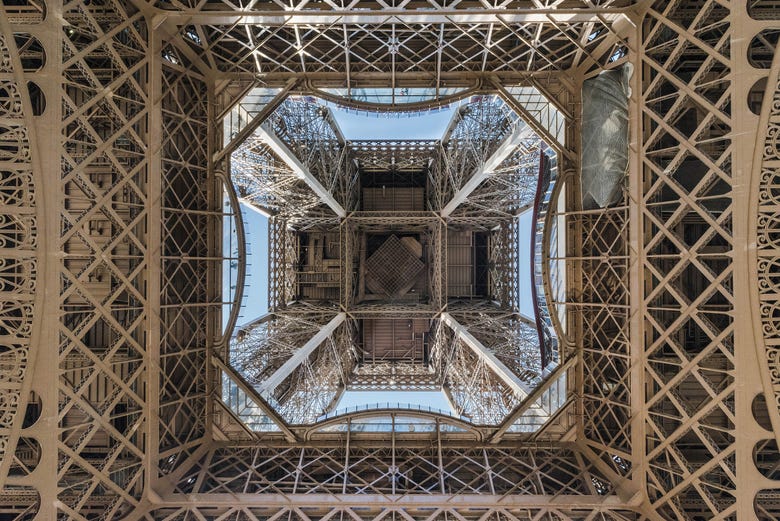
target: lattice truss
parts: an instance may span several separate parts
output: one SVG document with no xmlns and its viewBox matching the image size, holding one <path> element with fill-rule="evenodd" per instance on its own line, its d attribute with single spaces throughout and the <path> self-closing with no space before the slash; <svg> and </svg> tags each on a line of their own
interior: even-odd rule
<svg viewBox="0 0 780 521">
<path fill-rule="evenodd" d="M 536 135 L 531 135 L 520 142 L 503 162 L 473 191 L 456 211 L 453 217 L 471 217 L 478 216 L 483 219 L 498 218 L 510 218 L 532 206 L 536 193 L 536 185 L 539 174 L 539 159 L 541 151 L 541 138 Z"/>
<path fill-rule="evenodd" d="M 517 279 L 519 267 L 518 253 L 520 249 L 518 238 L 519 229 L 517 218 L 502 222 L 497 226 L 497 231 L 494 227 L 489 236 L 488 249 L 489 262 L 488 281 L 489 294 L 505 308 L 513 309 L 518 301 L 519 284 Z"/>
<path fill-rule="evenodd" d="M 777 221 L 778 35 L 777 6 L 770 1 L 596 1 L 479 3 L 321 2 L 316 11 L 303 3 L 157 2 L 77 2 L 11 2 L 0 4 L 0 246 L 4 258 L 0 270 L 0 387 L 0 515 L 10 519 L 199 519 L 334 519 L 593 520 L 778 518 L 778 462 Z M 305 99 L 280 104 L 287 94 L 359 89 L 380 85 L 402 102 L 405 89 L 420 89 L 434 104 L 458 87 L 488 108 L 491 89 L 558 153 L 567 186 L 567 314 L 573 361 L 575 423 L 536 445 L 500 438 L 510 428 L 455 433 L 439 426 L 430 435 L 373 443 L 349 431 L 314 433 L 306 444 L 291 424 L 311 421 L 333 404 L 353 371 L 354 326 L 342 291 L 341 308 L 296 305 L 297 230 L 333 227 L 339 214 L 356 208 L 356 169 L 325 114 Z M 546 407 L 542 391 L 531 391 L 525 403 L 517 390 L 540 372 L 519 363 L 532 335 L 523 320 L 499 320 L 475 305 L 468 313 L 451 308 L 434 325 L 435 375 L 461 413 L 490 425 Z M 219 174 L 234 176 L 240 196 L 272 212 L 271 321 L 251 325 L 247 338 L 274 349 L 244 356 L 260 382 L 280 380 L 264 395 L 222 363 L 238 352 L 221 331 L 221 227 L 223 192 Z M 551 108 L 538 95 L 570 101 L 578 95 L 571 81 L 632 62 L 632 160 L 622 200 L 610 209 L 577 210 L 576 135 L 554 123 L 577 118 L 577 102 Z M 435 190 L 428 209 L 441 212 L 512 129 L 513 113 L 485 111 L 484 127 L 464 113 L 449 138 L 466 128 L 491 135 L 487 148 L 463 136 L 463 155 L 444 150 L 430 176 Z M 511 192 L 523 169 L 512 167 L 481 183 L 450 216 L 451 223 L 475 224 L 485 207 L 500 208 L 491 228 L 493 265 L 516 263 L 501 251 L 513 241 L 511 211 L 528 204 L 530 194 Z M 279 107 L 295 125 L 284 129 L 272 117 L 267 127 L 306 169 L 302 177 L 279 149 L 251 136 Z M 517 300 L 496 268 L 490 291 L 504 307 Z M 764 86 L 750 87 L 763 69 L 768 87 L 760 121 L 744 108 L 746 99 L 759 106 Z M 439 311 L 446 303 L 446 243 L 439 253 Z M 222 385 L 240 390 L 243 411 L 217 400 Z M 240 425 L 248 416 L 273 427 L 257 433 Z M 354 238 L 341 242 L 345 258 L 356 252 Z M 505 371 L 476 347 L 487 343 Z M 342 285 L 355 284 L 354 272 L 342 268 Z M 284 370 L 307 343 L 311 350 Z M 412 311 L 379 306 L 374 313 Z"/>
<path fill-rule="evenodd" d="M 328 109 L 312 99 L 295 97 L 284 100 L 265 124 L 280 138 L 311 173 L 323 186 L 328 193 L 332 194 L 342 206 L 346 206 L 348 183 L 353 180 L 344 171 L 343 164 L 349 162 L 344 140 Z"/>
<path fill-rule="evenodd" d="M 459 108 L 442 139 L 443 150 L 440 158 L 438 188 L 442 193 L 436 196 L 442 201 L 451 201 L 455 195 L 499 147 L 518 123 L 517 115 L 497 96 L 482 96 Z"/>
<path fill-rule="evenodd" d="M 101 510 L 110 516 L 122 516 L 137 508 L 146 477 L 144 461 L 147 448 L 141 433 L 148 427 L 147 395 L 142 383 L 147 377 L 148 295 L 144 288 L 148 267 L 148 237 L 144 228 L 149 218 L 147 136 L 150 114 L 147 86 L 139 81 L 135 73 L 148 67 L 147 31 L 140 12 L 110 9 L 95 19 L 85 6 L 74 4 L 63 10 L 64 21 L 76 23 L 63 42 L 61 73 L 63 80 L 60 96 L 62 107 L 61 198 L 59 250 L 64 252 L 60 267 L 59 377 L 57 486 L 63 514 Z M 113 30 L 119 27 L 126 29 L 121 37 Z M 87 447 L 102 447 L 93 452 Z"/>
<path fill-rule="evenodd" d="M 399 447 L 391 445 L 379 447 L 357 443 L 346 450 L 344 443 L 334 444 L 323 441 L 316 447 L 276 446 L 244 448 L 215 445 L 199 462 L 194 472 L 182 476 L 175 489 L 177 494 L 195 494 L 197 498 L 209 494 L 227 494 L 237 499 L 247 495 L 269 493 L 290 495 L 300 499 L 299 508 L 306 505 L 306 496 L 315 497 L 319 494 L 336 495 L 350 503 L 349 496 L 372 494 L 409 494 L 411 498 L 418 494 L 474 495 L 474 506 L 488 507 L 476 494 L 495 498 L 499 495 L 524 495 L 552 497 L 580 496 L 593 500 L 610 492 L 610 485 L 600 472 L 585 462 L 574 444 L 564 444 L 555 450 L 543 449 L 508 450 L 494 447 L 475 447 L 457 443 L 450 447 L 424 446 Z"/>
<path fill-rule="evenodd" d="M 465 307 L 451 306 L 450 313 L 458 322 L 466 326 L 471 334 L 485 346 L 489 346 L 494 355 L 516 374 L 521 379 L 530 384 L 541 377 L 542 369 L 539 364 L 538 349 L 538 333 L 535 326 L 526 318 L 518 314 L 500 310 L 492 310 L 487 307 L 480 309 L 471 306 Z"/>
<path fill-rule="evenodd" d="M 34 72 L 42 67 L 41 54 L 36 52 L 37 41 L 29 33 L 10 36 L 5 22 L 0 21 L 0 139 L 0 169 L 2 173 L 0 184 L 0 203 L 3 213 L 0 223 L 0 247 L 3 257 L 0 268 L 0 334 L 3 338 L 0 354 L 0 384 L 2 391 L 0 402 L 0 483 L 3 487 L 0 502 L 10 505 L 7 510 L 19 516 L 31 516 L 38 510 L 40 498 L 35 489 L 18 482 L 34 470 L 41 456 L 41 446 L 35 438 L 29 437 L 29 427 L 39 419 L 27 412 L 24 393 L 30 393 L 30 380 L 35 354 L 31 349 L 33 330 L 34 296 L 37 284 L 38 267 L 37 248 L 39 239 L 36 206 L 39 196 L 34 172 L 33 151 L 35 144 L 30 135 L 29 128 L 33 114 L 30 97 L 24 86 L 24 72 Z M 22 64 L 19 52 L 29 48 L 28 59 Z M 29 416 L 29 420 L 20 424 L 17 418 L 21 415 Z"/>
<path fill-rule="evenodd" d="M 654 283 L 642 293 L 647 320 L 644 325 L 647 388 L 645 432 L 648 496 L 657 512 L 668 517 L 694 514 L 725 517 L 735 510 L 737 499 L 735 426 L 734 327 L 734 266 L 728 253 L 734 246 L 732 185 L 734 156 L 732 126 L 736 113 L 732 76 L 738 60 L 734 52 L 729 17 L 738 14 L 715 2 L 702 2 L 695 14 L 685 2 L 654 2 L 648 14 L 648 23 L 643 34 L 643 67 L 648 68 L 642 79 L 643 161 L 644 182 L 642 188 L 643 271 Z M 613 446 L 626 447 L 629 441 L 615 428 Z M 697 115 L 687 127 L 675 122 L 684 113 Z M 696 451 L 684 450 L 685 445 L 696 446 Z M 687 37 L 679 37 L 681 27 Z M 615 287 L 623 295 L 627 289 Z"/>
<path fill-rule="evenodd" d="M 564 3 L 573 10 L 572 16 L 556 15 L 560 2 L 538 0 L 502 2 L 496 5 L 480 4 L 488 16 L 475 19 L 469 9 L 475 5 L 458 1 L 442 4 L 431 0 L 415 3 L 373 1 L 326 1 L 315 10 L 302 11 L 301 25 L 285 23 L 284 13 L 310 7 L 304 2 L 256 2 L 240 5 L 229 2 L 210 2 L 188 3 L 161 1 L 154 4 L 175 14 L 184 10 L 182 35 L 187 46 L 208 65 L 223 72 L 260 73 L 270 78 L 283 77 L 291 73 L 313 74 L 347 79 L 347 89 L 356 81 L 371 81 L 371 75 L 392 73 L 390 87 L 395 89 L 400 79 L 413 79 L 416 84 L 438 89 L 451 77 L 465 71 L 515 73 L 529 71 L 551 72 L 606 64 L 625 45 L 610 28 L 617 9 L 632 3 L 625 0 L 584 1 L 576 0 Z M 240 18 L 235 11 L 258 10 L 252 25 L 235 24 Z M 351 23 L 344 9 L 368 10 Z M 588 8 L 602 15 L 595 17 L 586 12 Z"/>
<path fill-rule="evenodd" d="M 180 507 L 155 510 L 154 514 L 161 520 L 194 520 L 216 515 L 216 519 L 257 521 L 265 519 L 279 519 L 283 517 L 294 521 L 309 521 L 320 518 L 320 514 L 312 514 L 297 508 L 289 508 L 281 507 L 277 509 L 229 507 L 213 508 Z M 447 507 L 435 508 L 434 519 L 448 519 L 454 517 L 461 519 L 477 521 L 490 518 L 506 521 L 532 521 L 540 520 L 549 521 L 582 519 L 584 510 L 563 508 L 503 508 L 497 511 L 488 507 L 470 508 Z M 367 513 L 365 507 L 333 507 L 325 515 L 329 520 L 335 517 L 357 519 L 368 521 L 387 519 L 410 516 L 415 519 L 431 519 L 431 512 L 426 508 L 385 509 Z M 597 521 L 628 521 L 636 518 L 634 512 L 622 510 L 594 511 L 588 515 L 587 519 Z"/>
<path fill-rule="evenodd" d="M 475 353 L 457 336 L 452 335 L 448 342 L 446 336 L 439 341 L 450 345 L 442 347 L 442 371 L 446 391 L 457 413 L 466 417 L 475 424 L 486 425 L 497 425 L 518 405 L 520 399 L 506 383 Z"/>
<path fill-rule="evenodd" d="M 283 160 L 279 159 L 267 145 L 258 139 L 245 141 L 231 156 L 230 171 L 231 179 L 236 187 L 238 197 L 254 205 L 283 214 L 305 215 L 320 206 L 321 201 L 315 194 L 302 188 L 306 184 L 290 168 Z"/>
<path fill-rule="evenodd" d="M 294 300 L 298 290 L 296 266 L 298 262 L 299 252 L 299 239 L 297 235 L 284 218 L 275 216 L 269 219 L 269 309 L 273 310 L 285 307 L 287 303 Z"/>
</svg>

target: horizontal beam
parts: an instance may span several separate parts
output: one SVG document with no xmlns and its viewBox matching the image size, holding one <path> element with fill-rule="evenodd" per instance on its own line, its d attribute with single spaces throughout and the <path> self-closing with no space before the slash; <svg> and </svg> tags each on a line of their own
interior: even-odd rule
<svg viewBox="0 0 780 521">
<path fill-rule="evenodd" d="M 611 23 L 620 18 L 628 15 L 630 8 L 591 7 L 576 9 L 538 8 L 512 9 L 450 9 L 444 8 L 433 10 L 416 9 L 412 10 L 399 9 L 335 10 L 291 10 L 287 11 L 271 10 L 241 11 L 200 11 L 184 9 L 176 12 L 159 12 L 154 18 L 155 27 L 163 20 L 169 20 L 180 25 L 184 24 L 289 26 L 321 24 L 330 28 L 334 26 L 372 24 L 452 24 L 456 25 L 542 23 Z"/>
<path fill-rule="evenodd" d="M 454 196 L 441 212 L 441 217 L 447 217 L 470 196 L 485 179 L 492 175 L 502 162 L 507 159 L 519 144 L 525 139 L 533 135 L 533 129 L 521 120 L 510 134 L 502 142 L 492 155 L 488 158 L 484 164 L 477 168 L 473 174 Z"/>
<path fill-rule="evenodd" d="M 259 386 L 259 391 L 261 395 L 268 395 L 273 393 L 274 389 L 298 367 L 321 343 L 327 339 L 346 318 L 346 313 L 340 312 L 329 323 L 324 326 L 303 346 L 299 349 L 280 367 L 267 379 Z"/>
<path fill-rule="evenodd" d="M 320 507 L 331 509 L 336 505 L 343 508 L 359 507 L 368 509 L 393 507 L 398 508 L 411 507 L 422 508 L 475 508 L 479 507 L 500 509 L 517 508 L 594 508 L 629 509 L 637 506 L 614 495 L 605 496 L 595 495 L 560 495 L 556 496 L 523 494 L 495 495 L 491 494 L 412 494 L 397 496 L 370 494 L 264 494 L 260 493 L 234 494 L 196 494 L 171 494 L 164 497 L 162 504 L 166 506 L 229 506 L 260 507 L 258 506 L 313 508 Z"/>
<path fill-rule="evenodd" d="M 265 125 L 260 125 L 256 131 L 261 140 L 273 150 L 293 171 L 300 179 L 304 180 L 309 187 L 316 193 L 316 195 L 340 217 L 346 217 L 346 211 L 315 177 L 311 172 L 297 157 L 275 133 Z"/>
</svg>

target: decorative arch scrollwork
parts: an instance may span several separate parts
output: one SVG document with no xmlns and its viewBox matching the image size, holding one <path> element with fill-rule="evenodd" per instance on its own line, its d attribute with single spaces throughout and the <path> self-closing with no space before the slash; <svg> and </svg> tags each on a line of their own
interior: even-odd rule
<svg viewBox="0 0 780 521">
<path fill-rule="evenodd" d="M 780 78 L 777 73 L 780 69 L 775 63 L 766 93 L 764 110 L 768 111 L 766 128 L 760 160 L 761 168 L 759 179 L 757 229 L 756 243 L 758 256 L 757 261 L 757 268 L 761 330 L 763 335 L 771 385 L 774 391 L 775 404 L 780 408 Z"/>
<path fill-rule="evenodd" d="M 38 245 L 37 234 L 36 199 L 30 138 L 25 104 L 23 98 L 21 71 L 14 70 L 15 41 L 9 41 L 9 34 L 0 31 L 0 206 L 4 207 L 0 220 L 0 305 L 0 336 L 5 337 L 0 347 L 0 385 L 4 389 L 0 403 L 0 461 L 14 453 L 14 441 L 11 437 L 12 428 L 23 419 L 22 384 L 28 372 L 37 268 L 36 250 Z"/>
</svg>

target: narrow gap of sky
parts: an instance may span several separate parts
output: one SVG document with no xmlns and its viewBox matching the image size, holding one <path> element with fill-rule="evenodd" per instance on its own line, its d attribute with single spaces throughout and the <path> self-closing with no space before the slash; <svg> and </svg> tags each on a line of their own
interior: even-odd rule
<svg viewBox="0 0 780 521">
<path fill-rule="evenodd" d="M 445 412 L 454 413 L 451 408 L 442 391 L 344 391 L 336 409 L 337 410 L 342 410 L 355 407 L 362 407 L 368 405 L 379 404 L 380 408 L 387 404 L 392 407 L 398 404 L 402 404 L 416 406 L 423 408 L 437 409 Z"/>
<path fill-rule="evenodd" d="M 242 305 L 237 323 L 239 325 L 252 321 L 268 312 L 268 273 L 269 269 L 268 262 L 269 247 L 268 234 L 268 218 L 243 203 L 241 207 L 246 237 L 247 262 L 246 281 Z"/>
<path fill-rule="evenodd" d="M 520 313 L 530 318 L 534 318 L 534 304 L 531 286 L 533 284 L 532 269 L 532 261 L 530 251 L 533 232 L 533 210 L 529 209 L 523 213 L 518 218 L 518 256 L 519 262 L 518 279 L 519 307 Z"/>
<path fill-rule="evenodd" d="M 429 112 L 385 113 L 375 113 L 353 110 L 331 105 L 334 117 L 347 140 L 419 140 L 440 139 L 443 135 L 457 105 L 453 104 L 441 110 Z"/>
</svg>

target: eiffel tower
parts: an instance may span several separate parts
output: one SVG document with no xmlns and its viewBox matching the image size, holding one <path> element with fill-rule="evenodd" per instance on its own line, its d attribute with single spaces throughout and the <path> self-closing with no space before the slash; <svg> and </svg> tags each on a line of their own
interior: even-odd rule
<svg viewBox="0 0 780 521">
<path fill-rule="evenodd" d="M 780 520 L 780 199 L 780 1 L 768 0 L 1 0 L 0 19 L 0 520 L 245 521 L 505 521 Z M 349 119 L 372 122 L 378 133 L 347 128 Z"/>
</svg>

